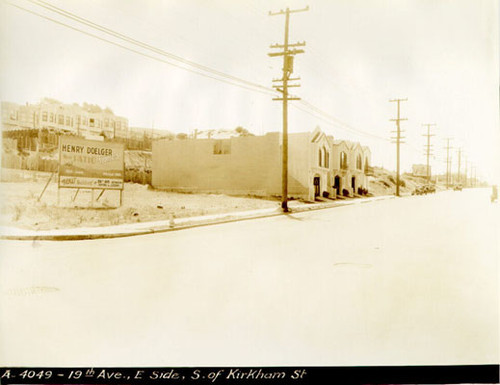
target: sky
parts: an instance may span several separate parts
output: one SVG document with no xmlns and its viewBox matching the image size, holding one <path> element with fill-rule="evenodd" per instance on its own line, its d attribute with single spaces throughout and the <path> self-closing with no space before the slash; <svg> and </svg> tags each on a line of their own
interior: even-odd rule
<svg viewBox="0 0 500 385">
<path fill-rule="evenodd" d="M 182 63 L 186 60 L 267 88 L 281 75 L 281 59 L 268 56 L 271 44 L 283 43 L 285 18 L 281 15 L 269 16 L 269 11 L 310 8 L 305 12 L 291 14 L 290 20 L 290 43 L 306 41 L 305 53 L 296 56 L 293 77 L 300 77 L 300 87 L 290 90 L 303 101 L 292 102 L 289 111 L 289 132 L 311 131 L 317 126 L 336 139 L 354 140 L 372 148 L 372 165 L 396 169 L 396 147 L 390 143 L 391 131 L 395 129 L 396 105 L 389 99 L 408 98 L 400 107 L 406 144 L 401 146 L 401 168 L 409 172 L 413 163 L 425 163 L 424 146 L 426 129 L 423 124 L 432 123 L 434 155 L 431 159 L 433 173 L 445 171 L 445 137 L 452 137 L 452 170 L 457 172 L 457 147 L 463 148 L 462 171 L 465 160 L 476 167 L 478 176 L 500 183 L 499 72 L 499 9 L 497 0 L 153 0 L 0 0 L 0 100 L 21 103 L 35 103 L 46 96 L 68 103 L 91 103 L 109 107 L 118 115 L 129 118 L 129 126 L 162 128 L 175 133 L 242 126 L 257 135 L 282 129 L 281 102 L 272 100 L 273 94 L 263 88 L 245 87 L 221 81 L 220 77 Z M 173 55 L 177 59 L 136 46 L 43 8 L 48 4 Z M 322 115 L 307 106 L 305 102 L 323 111 Z"/>
</svg>

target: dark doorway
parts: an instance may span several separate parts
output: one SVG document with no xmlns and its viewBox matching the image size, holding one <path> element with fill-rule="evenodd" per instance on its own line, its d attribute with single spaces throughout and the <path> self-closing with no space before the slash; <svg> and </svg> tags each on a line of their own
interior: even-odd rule
<svg viewBox="0 0 500 385">
<path fill-rule="evenodd" d="M 356 178 L 353 176 L 352 179 L 351 184 L 354 194 L 356 191 Z"/>
<path fill-rule="evenodd" d="M 339 195 L 341 194 L 341 181 L 339 176 L 335 176 L 334 183 L 334 187 L 336 190 L 336 194 Z"/>
<path fill-rule="evenodd" d="M 320 196 L 320 177 L 314 177 L 313 184 L 314 182 L 315 193 L 315 197 Z"/>
</svg>

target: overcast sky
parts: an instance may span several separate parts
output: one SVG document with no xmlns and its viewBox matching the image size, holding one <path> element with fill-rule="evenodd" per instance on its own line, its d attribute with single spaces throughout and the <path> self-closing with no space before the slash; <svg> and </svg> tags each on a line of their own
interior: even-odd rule
<svg viewBox="0 0 500 385">
<path fill-rule="evenodd" d="M 305 53 L 296 56 L 294 76 L 300 76 L 302 86 L 292 91 L 336 120 L 325 119 L 296 101 L 290 109 L 289 132 L 311 131 L 317 126 L 337 139 L 356 140 L 372 148 L 372 164 L 395 170 L 395 146 L 387 140 L 395 126 L 396 105 L 387 100 L 394 98 L 409 98 L 401 106 L 402 128 L 406 130 L 407 144 L 402 147 L 402 170 L 408 170 L 412 163 L 424 163 L 425 123 L 435 123 L 433 142 L 436 155 L 432 162 L 434 170 L 444 170 L 444 138 L 451 136 L 455 147 L 462 146 L 468 160 L 478 167 L 478 173 L 500 181 L 498 18 L 499 12 L 497 0 L 270 0 L 65 0 L 46 0 L 50 4 L 179 57 L 269 88 L 273 79 L 281 76 L 282 60 L 267 56 L 270 44 L 283 42 L 284 16 L 268 16 L 269 11 L 310 6 L 310 11 L 291 15 L 290 42 L 306 41 Z M 117 114 L 128 118 L 131 126 L 160 128 L 176 132 L 243 126 L 256 134 L 281 130 L 281 102 L 272 101 L 272 95 L 232 85 L 149 58 L 16 8 L 13 4 L 152 56 L 186 67 L 177 61 L 122 41 L 45 9 L 27 0 L 1 0 L 0 5 L 0 97 L 5 101 L 37 103 L 45 95 L 66 103 L 85 102 L 108 106 Z M 456 153 L 453 149 L 453 171 L 457 170 Z"/>
</svg>

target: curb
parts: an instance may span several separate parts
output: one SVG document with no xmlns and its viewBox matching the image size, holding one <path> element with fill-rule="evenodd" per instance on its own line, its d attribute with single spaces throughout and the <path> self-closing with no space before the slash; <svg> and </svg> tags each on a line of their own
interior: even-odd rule
<svg viewBox="0 0 500 385">
<path fill-rule="evenodd" d="M 282 212 L 280 208 L 270 210 L 264 213 L 244 215 L 244 212 L 235 215 L 235 213 L 221 214 L 221 217 L 209 220 L 190 221 L 189 218 L 182 218 L 184 223 L 180 223 L 172 226 L 169 220 L 165 220 L 163 224 L 159 224 L 150 228 L 126 230 L 106 233 L 105 232 L 70 234 L 24 234 L 0 235 L 0 240 L 9 240 L 32 241 L 38 240 L 53 241 L 89 240 L 108 239 L 160 233 L 219 224 L 229 223 L 239 221 L 294 214 L 303 212 L 348 206 L 358 204 L 390 199 L 394 198 L 394 196 L 383 196 L 370 199 L 353 200 L 338 202 L 314 204 L 310 206 L 304 206 L 292 208 L 286 213 Z M 96 227 L 95 229 L 102 229 L 102 227 Z"/>
</svg>

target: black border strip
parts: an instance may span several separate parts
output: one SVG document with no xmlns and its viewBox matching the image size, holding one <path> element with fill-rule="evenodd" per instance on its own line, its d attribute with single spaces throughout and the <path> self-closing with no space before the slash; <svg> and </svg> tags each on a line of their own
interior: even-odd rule
<svg viewBox="0 0 500 385">
<path fill-rule="evenodd" d="M 139 384 L 150 383 L 207 384 L 302 384 L 335 383 L 342 384 L 415 384 L 498 384 L 500 365 L 449 365 L 447 366 L 366 366 L 344 367 L 236 367 L 121 367 L 63 367 L 8 367 L 0 368 L 0 384 Z"/>
</svg>

